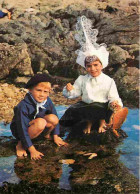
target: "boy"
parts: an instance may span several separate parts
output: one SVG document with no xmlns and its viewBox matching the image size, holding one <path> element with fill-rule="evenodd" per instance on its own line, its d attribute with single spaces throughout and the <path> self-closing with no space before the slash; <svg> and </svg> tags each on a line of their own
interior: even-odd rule
<svg viewBox="0 0 140 194">
<path fill-rule="evenodd" d="M 50 139 L 50 134 L 53 130 L 54 131 L 53 135 L 54 141 L 58 146 L 67 145 L 58 135 L 59 133 L 59 120 L 54 106 L 50 98 L 49 99 L 49 94 L 51 90 L 51 85 L 46 74 L 37 74 L 31 78 L 26 84 L 26 88 L 29 89 L 29 93 L 27 93 L 25 97 L 14 109 L 14 116 L 12 122 L 10 126 L 13 136 L 18 140 L 18 145 L 17 143 L 16 150 L 17 156 L 27 156 L 27 154 L 26 150 L 30 151 L 31 159 L 38 160 L 39 158 L 40 160 L 43 155 L 44 154 L 40 152 L 36 150 L 36 149 L 32 143 L 31 139 L 33 139 L 39 136 L 44 130 L 44 129 L 48 131 L 47 132 L 45 137 Z"/>
</svg>

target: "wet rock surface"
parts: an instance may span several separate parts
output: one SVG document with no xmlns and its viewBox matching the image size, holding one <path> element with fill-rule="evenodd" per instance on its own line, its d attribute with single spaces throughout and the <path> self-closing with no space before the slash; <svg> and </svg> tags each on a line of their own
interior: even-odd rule
<svg viewBox="0 0 140 194">
<path fill-rule="evenodd" d="M 48 192 L 51 193 L 84 193 L 104 193 L 138 193 L 138 181 L 129 171 L 123 164 L 118 161 L 119 155 L 115 151 L 115 147 L 119 141 L 116 141 L 116 143 L 110 142 L 110 144 L 94 144 L 93 139 L 93 134 L 91 134 L 89 139 L 86 134 L 80 140 L 76 139 L 66 139 L 69 143 L 69 147 L 56 147 L 53 142 L 48 140 L 39 138 L 34 140 L 34 144 L 38 150 L 42 152 L 45 156 L 41 160 L 37 161 L 30 160 L 30 157 L 24 158 L 17 158 L 14 165 L 16 175 L 20 178 L 21 182 L 17 185 L 6 183 L 0 188 L 0 193 L 13 193 L 18 191 L 18 193 L 34 191 L 36 193 L 40 192 L 40 188 L 42 193 Z M 59 180 L 63 172 L 62 165 L 60 161 L 69 161 L 64 163 L 69 166 L 73 169 L 69 178 L 69 182 L 71 187 L 71 191 L 64 190 L 59 188 L 58 190 Z M 15 140 L 6 141 L 6 139 L 10 139 L 5 137 L 0 139 L 0 146 L 3 147 L 0 152 L 1 156 L 5 156 L 5 152 L 9 155 L 13 155 L 13 149 L 16 144 Z M 95 153 L 98 155 L 89 160 L 89 153 Z M 4 153 L 2 150 L 6 150 Z"/>
</svg>

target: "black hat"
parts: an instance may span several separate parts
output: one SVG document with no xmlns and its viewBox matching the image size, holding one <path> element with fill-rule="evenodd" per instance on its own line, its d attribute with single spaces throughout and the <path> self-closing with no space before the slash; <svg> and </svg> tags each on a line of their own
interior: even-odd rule
<svg viewBox="0 0 140 194">
<path fill-rule="evenodd" d="M 50 82 L 51 81 L 49 76 L 46 74 L 37 74 L 33 76 L 27 83 L 25 87 L 26 88 L 28 89 L 31 88 L 41 82 Z"/>
</svg>

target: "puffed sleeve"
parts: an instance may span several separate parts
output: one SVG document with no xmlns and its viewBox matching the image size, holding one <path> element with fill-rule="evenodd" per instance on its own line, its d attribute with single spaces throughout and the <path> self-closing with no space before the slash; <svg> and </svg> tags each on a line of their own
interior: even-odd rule
<svg viewBox="0 0 140 194">
<path fill-rule="evenodd" d="M 82 95 L 82 90 L 83 76 L 82 75 L 78 77 L 75 81 L 73 85 L 73 89 L 71 91 L 67 91 L 66 86 L 63 88 L 63 95 L 67 98 L 71 99 L 76 98 Z"/>
<path fill-rule="evenodd" d="M 123 104 L 121 98 L 119 96 L 117 88 L 114 80 L 112 79 L 111 85 L 110 88 L 108 95 L 108 97 L 109 103 L 110 103 L 117 100 L 120 106 L 123 107 Z"/>
</svg>

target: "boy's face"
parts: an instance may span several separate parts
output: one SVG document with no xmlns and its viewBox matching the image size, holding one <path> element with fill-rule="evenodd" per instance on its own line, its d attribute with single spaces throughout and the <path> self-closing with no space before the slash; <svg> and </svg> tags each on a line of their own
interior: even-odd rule
<svg viewBox="0 0 140 194">
<path fill-rule="evenodd" d="M 35 100 L 40 103 L 46 100 L 49 95 L 49 94 L 51 90 L 51 84 L 48 82 L 41 82 L 35 86 L 31 89 L 29 89 L 30 92 Z"/>
<path fill-rule="evenodd" d="M 86 64 L 86 70 L 91 76 L 96 77 L 100 75 L 103 68 L 102 65 L 99 61 L 95 61 L 89 64 Z"/>
</svg>

